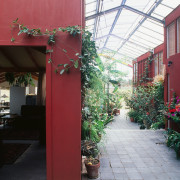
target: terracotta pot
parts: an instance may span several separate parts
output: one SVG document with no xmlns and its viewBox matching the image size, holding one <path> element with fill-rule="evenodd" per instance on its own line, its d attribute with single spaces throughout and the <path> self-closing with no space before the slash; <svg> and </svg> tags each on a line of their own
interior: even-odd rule
<svg viewBox="0 0 180 180">
<path fill-rule="evenodd" d="M 98 170 L 100 166 L 100 162 L 97 158 L 96 161 L 97 159 L 98 163 L 94 165 L 89 165 L 87 162 L 87 160 L 84 161 L 85 163 L 86 168 L 87 172 L 88 178 L 93 179 L 99 178 L 98 177 Z"/>
<path fill-rule="evenodd" d="M 131 122 L 134 122 L 134 118 L 130 118 Z"/>
</svg>

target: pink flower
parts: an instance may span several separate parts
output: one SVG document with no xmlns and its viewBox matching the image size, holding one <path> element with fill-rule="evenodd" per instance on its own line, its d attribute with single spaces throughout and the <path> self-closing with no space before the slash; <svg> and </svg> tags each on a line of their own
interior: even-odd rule
<svg viewBox="0 0 180 180">
<path fill-rule="evenodd" d="M 169 114 L 168 117 L 169 118 L 170 118 Z"/>
<path fill-rule="evenodd" d="M 175 115 L 176 114 L 172 114 L 173 118 Z"/>
</svg>

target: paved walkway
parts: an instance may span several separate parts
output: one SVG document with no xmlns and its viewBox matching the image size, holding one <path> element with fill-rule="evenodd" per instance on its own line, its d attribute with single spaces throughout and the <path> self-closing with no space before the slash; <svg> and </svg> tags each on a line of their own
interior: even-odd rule
<svg viewBox="0 0 180 180">
<path fill-rule="evenodd" d="M 101 156 L 100 160 L 101 164 L 100 169 L 100 177 L 97 179 L 104 180 L 131 180 L 135 179 L 142 180 L 154 180 L 158 179 L 165 180 L 169 179 L 176 180 L 180 180 L 180 161 L 177 160 L 174 150 L 168 148 L 165 144 L 164 130 L 156 130 L 158 131 L 150 130 L 140 130 L 138 125 L 136 123 L 132 123 L 126 115 L 126 111 L 121 109 L 121 116 L 116 116 L 114 122 L 111 123 L 106 130 L 106 135 L 102 143 L 101 150 Z M 87 180 L 87 178 L 82 179 Z"/>
</svg>

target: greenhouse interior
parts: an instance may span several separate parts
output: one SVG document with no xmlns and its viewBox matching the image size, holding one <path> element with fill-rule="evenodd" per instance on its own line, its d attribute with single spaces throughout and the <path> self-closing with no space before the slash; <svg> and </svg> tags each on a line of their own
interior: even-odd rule
<svg viewBox="0 0 180 180">
<path fill-rule="evenodd" d="M 180 73 L 180 0 L 78 0 L 74 1 L 66 0 L 34 0 L 28 1 L 0 0 L 1 7 L 0 18 L 0 149 L 0 179 L 5 180 L 96 180 L 180 180 L 180 85 L 179 81 Z"/>
</svg>

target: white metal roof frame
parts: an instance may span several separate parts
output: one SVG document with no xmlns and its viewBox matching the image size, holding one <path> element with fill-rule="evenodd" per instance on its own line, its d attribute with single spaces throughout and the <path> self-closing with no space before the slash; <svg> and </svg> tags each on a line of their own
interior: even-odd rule
<svg viewBox="0 0 180 180">
<path fill-rule="evenodd" d="M 89 31 L 93 33 L 93 38 L 96 42 L 98 49 L 99 53 L 106 53 L 108 50 L 108 53 L 112 51 L 113 56 L 116 58 L 125 58 L 128 60 L 134 59 L 148 51 L 153 49 L 157 46 L 163 43 L 164 39 L 164 18 L 180 4 L 180 0 L 86 0 L 86 26 Z"/>
</svg>

